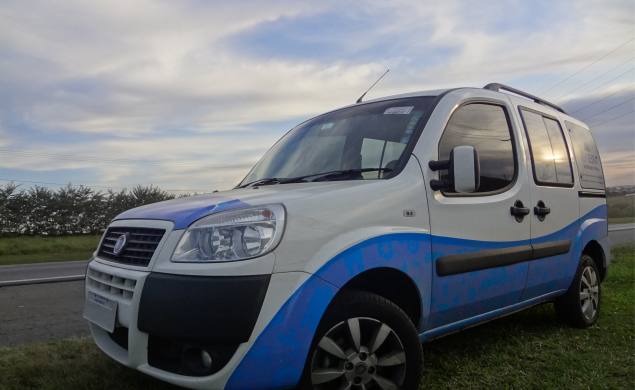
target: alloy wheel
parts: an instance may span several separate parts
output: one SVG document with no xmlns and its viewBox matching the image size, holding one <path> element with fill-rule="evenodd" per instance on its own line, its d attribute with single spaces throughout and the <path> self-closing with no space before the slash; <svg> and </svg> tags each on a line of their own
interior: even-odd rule
<svg viewBox="0 0 635 390">
<path fill-rule="evenodd" d="M 312 357 L 311 372 L 311 381 L 314 389 L 321 390 L 396 390 L 400 388 L 404 380 L 406 368 L 406 357 L 402 343 L 396 333 L 386 324 L 371 318 L 358 317 L 349 319 L 332 327 L 320 341 Z"/>
<path fill-rule="evenodd" d="M 598 309 L 599 295 L 599 283 L 595 270 L 588 265 L 584 270 L 581 276 L 580 287 L 580 302 L 582 311 L 587 320 L 591 320 L 595 316 Z"/>
</svg>

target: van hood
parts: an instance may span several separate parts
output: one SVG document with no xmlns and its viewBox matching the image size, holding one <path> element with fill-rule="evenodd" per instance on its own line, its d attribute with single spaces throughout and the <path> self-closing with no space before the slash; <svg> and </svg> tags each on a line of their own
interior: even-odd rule
<svg viewBox="0 0 635 390">
<path fill-rule="evenodd" d="M 174 229 L 185 229 L 193 222 L 205 216 L 232 209 L 271 203 L 283 203 L 291 200 L 373 183 L 372 180 L 356 180 L 350 181 L 269 185 L 255 188 L 251 187 L 226 191 L 210 194 L 199 195 L 155 203 L 131 209 L 120 214 L 113 220 L 139 219 L 166 220 L 175 222 Z"/>
</svg>

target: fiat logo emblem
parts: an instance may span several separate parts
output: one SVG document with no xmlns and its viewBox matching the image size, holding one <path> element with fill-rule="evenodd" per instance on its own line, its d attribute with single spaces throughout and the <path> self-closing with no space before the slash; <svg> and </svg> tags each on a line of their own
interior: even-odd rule
<svg viewBox="0 0 635 390">
<path fill-rule="evenodd" d="M 117 240 L 115 244 L 113 250 L 114 255 L 118 255 L 122 252 L 125 247 L 127 243 L 127 234 L 122 234 Z"/>
</svg>

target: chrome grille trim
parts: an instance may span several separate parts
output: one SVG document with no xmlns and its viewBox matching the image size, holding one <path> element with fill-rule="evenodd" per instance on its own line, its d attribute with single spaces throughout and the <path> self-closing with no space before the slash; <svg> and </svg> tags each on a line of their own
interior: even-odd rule
<svg viewBox="0 0 635 390">
<path fill-rule="evenodd" d="M 98 252 L 98 257 L 102 258 L 109 261 L 128 265 L 145 267 L 148 266 L 160 242 L 165 234 L 166 230 L 162 229 L 135 227 L 125 227 L 116 226 L 109 227 L 104 236 Z M 129 232 L 131 237 L 123 251 L 118 256 L 113 253 L 114 244 L 120 236 Z"/>
</svg>

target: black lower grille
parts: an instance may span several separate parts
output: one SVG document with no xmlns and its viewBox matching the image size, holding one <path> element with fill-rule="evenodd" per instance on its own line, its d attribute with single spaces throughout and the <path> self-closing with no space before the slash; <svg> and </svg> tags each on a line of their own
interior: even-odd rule
<svg viewBox="0 0 635 390">
<path fill-rule="evenodd" d="M 148 265 L 159 243 L 165 234 L 165 230 L 161 229 L 121 227 L 109 227 L 105 234 L 97 256 L 110 261 L 119 263 L 144 267 Z M 117 241 L 121 235 L 127 235 L 127 241 L 120 253 L 114 254 L 114 248 Z"/>
<path fill-rule="evenodd" d="M 184 344 L 177 342 L 152 336 L 150 335 L 148 345 L 148 361 L 149 365 L 172 373 L 179 373 L 181 369 L 183 357 Z"/>
<path fill-rule="evenodd" d="M 109 337 L 118 345 L 123 348 L 123 349 L 128 350 L 128 336 L 129 332 L 128 328 L 124 327 L 116 327 L 113 333 L 108 333 Z"/>
<path fill-rule="evenodd" d="M 172 373 L 187 376 L 209 376 L 219 371 L 227 364 L 238 348 L 238 344 L 226 345 L 220 345 L 204 342 L 189 341 L 185 342 L 163 338 L 152 335 L 148 338 L 147 358 L 150 366 Z M 207 367 L 203 367 L 199 362 L 201 351 L 207 352 L 211 358 L 211 366 Z"/>
</svg>

